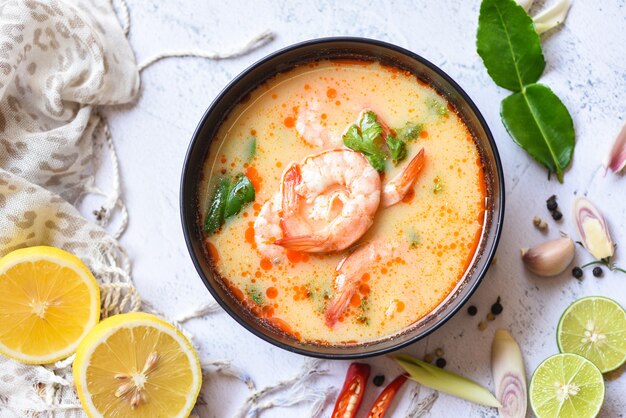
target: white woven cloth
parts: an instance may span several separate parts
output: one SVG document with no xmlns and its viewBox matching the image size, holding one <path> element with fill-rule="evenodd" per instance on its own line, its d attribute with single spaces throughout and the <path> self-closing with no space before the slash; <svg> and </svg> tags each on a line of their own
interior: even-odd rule
<svg viewBox="0 0 626 418">
<path fill-rule="evenodd" d="M 0 257 L 19 247 L 49 245 L 65 249 L 79 256 L 90 268 L 98 279 L 102 289 L 103 316 L 139 308 L 140 301 L 130 280 L 128 260 L 118 242 L 99 226 L 86 220 L 74 205 L 83 194 L 94 190 L 94 138 L 106 129 L 95 109 L 100 106 L 130 102 L 139 90 L 139 76 L 134 56 L 110 3 L 106 0 L 0 0 Z M 23 365 L 0 356 L 0 417 L 47 416 L 83 416 L 72 389 L 69 362 L 44 367 Z M 119 187 L 115 183 L 105 209 L 119 206 Z"/>
</svg>

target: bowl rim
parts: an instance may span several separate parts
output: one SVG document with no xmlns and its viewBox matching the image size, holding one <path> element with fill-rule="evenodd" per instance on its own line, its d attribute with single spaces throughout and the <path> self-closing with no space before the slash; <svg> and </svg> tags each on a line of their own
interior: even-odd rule
<svg viewBox="0 0 626 418">
<path fill-rule="evenodd" d="M 466 92 L 443 70 L 418 54 L 399 46 L 383 41 L 364 37 L 332 36 L 311 39 L 295 43 L 279 49 L 267 55 L 248 66 L 226 85 L 212 101 L 204 113 L 193 133 L 184 159 L 180 183 L 179 206 L 183 233 L 187 249 L 196 270 L 205 286 L 219 305 L 238 323 L 254 335 L 273 345 L 288 351 L 310 357 L 326 359 L 360 359 L 383 355 L 410 345 L 428 336 L 450 320 L 468 301 L 484 278 L 495 255 L 502 233 L 505 210 L 505 185 L 503 168 L 496 143 L 487 123 L 476 105 Z M 467 105 L 484 131 L 495 162 L 496 180 L 499 190 L 499 212 L 497 217 L 492 218 L 492 227 L 495 229 L 493 243 L 482 256 L 487 258 L 481 269 L 475 271 L 477 278 L 469 286 L 466 294 L 443 316 L 429 328 L 410 338 L 387 347 L 369 350 L 367 344 L 362 346 L 364 352 L 354 353 L 322 353 L 281 342 L 249 325 L 243 317 L 224 302 L 205 276 L 205 272 L 195 254 L 193 244 L 193 228 L 198 218 L 188 219 L 185 209 L 186 202 L 193 200 L 194 194 L 189 195 L 190 190 L 196 190 L 197 187 L 186 186 L 189 175 L 191 158 L 203 127 L 214 108 L 240 81 L 259 66 L 284 54 L 303 47 L 318 46 L 338 42 L 370 45 L 387 49 L 406 56 L 427 67 L 447 82 Z"/>
</svg>

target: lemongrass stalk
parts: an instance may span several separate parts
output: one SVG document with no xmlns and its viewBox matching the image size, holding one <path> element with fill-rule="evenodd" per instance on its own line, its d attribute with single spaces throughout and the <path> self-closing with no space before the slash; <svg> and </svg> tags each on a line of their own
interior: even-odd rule
<svg viewBox="0 0 626 418">
<path fill-rule="evenodd" d="M 501 405 L 491 392 L 477 383 L 469 379 L 454 373 L 442 369 L 405 354 L 398 354 L 393 357 L 404 370 L 409 373 L 410 377 L 415 381 L 420 384 L 445 393 L 479 404 L 494 407 L 500 407 Z"/>
</svg>

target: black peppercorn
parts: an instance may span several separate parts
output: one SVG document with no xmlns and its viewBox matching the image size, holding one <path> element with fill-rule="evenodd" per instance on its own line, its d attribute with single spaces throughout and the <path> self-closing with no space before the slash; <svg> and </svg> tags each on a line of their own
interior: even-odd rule
<svg viewBox="0 0 626 418">
<path fill-rule="evenodd" d="M 577 279 L 578 279 L 582 278 L 583 274 L 583 270 L 579 267 L 577 266 L 572 269 L 572 275 Z"/>
<path fill-rule="evenodd" d="M 552 218 L 556 221 L 557 221 L 561 220 L 563 216 L 561 212 L 558 210 L 554 210 L 552 213 Z"/>
<path fill-rule="evenodd" d="M 503 307 L 500 302 L 500 297 L 498 297 L 497 301 L 491 307 L 491 313 L 494 315 L 498 315 L 502 313 L 503 309 Z"/>
<path fill-rule="evenodd" d="M 546 202 L 547 209 L 550 211 L 553 211 L 557 209 L 558 208 L 558 204 L 556 201 L 556 196 L 554 195 L 552 195 Z"/>
<path fill-rule="evenodd" d="M 592 271 L 594 277 L 601 277 L 603 275 L 603 271 L 601 267 L 597 266 Z"/>
<path fill-rule="evenodd" d="M 467 311 L 470 316 L 474 316 L 476 315 L 478 311 L 476 306 L 472 305 L 468 307 Z"/>
<path fill-rule="evenodd" d="M 376 375 L 373 379 L 373 384 L 378 387 L 382 386 L 384 382 L 385 378 L 385 376 L 383 375 Z"/>
<path fill-rule="evenodd" d="M 446 366 L 447 362 L 444 358 L 438 358 L 435 363 L 437 367 L 442 368 L 444 368 Z"/>
</svg>

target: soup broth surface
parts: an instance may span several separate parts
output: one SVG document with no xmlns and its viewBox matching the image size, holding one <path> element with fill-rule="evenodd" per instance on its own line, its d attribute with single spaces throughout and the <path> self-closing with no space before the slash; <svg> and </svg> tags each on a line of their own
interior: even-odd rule
<svg viewBox="0 0 626 418">
<path fill-rule="evenodd" d="M 216 272 L 235 297 L 262 320 L 301 340 L 330 344 L 366 342 L 402 331 L 434 310 L 457 286 L 471 263 L 482 232 L 485 208 L 485 182 L 482 162 L 476 143 L 462 120 L 442 96 L 412 74 L 374 62 L 354 62 L 330 60 L 302 66 L 278 75 L 257 88 L 226 117 L 210 147 L 200 191 L 200 208 L 203 219 L 220 177 L 244 173 L 252 182 L 256 191 L 255 201 L 244 207 L 240 213 L 229 218 L 219 231 L 205 238 L 207 251 Z M 328 149 L 343 147 L 342 135 L 365 108 L 371 110 L 392 129 L 399 131 L 409 123 L 422 127 L 418 136 L 407 143 L 408 156 L 396 166 L 391 158 L 387 159 L 381 180 L 384 187 L 423 147 L 425 162 L 415 184 L 400 203 L 387 208 L 378 207 L 372 226 L 357 243 L 388 242 L 406 249 L 392 257 L 373 258 L 367 263 L 366 272 L 359 279 L 347 309 L 332 327 L 327 324 L 325 313 L 336 291 L 337 266 L 352 250 L 320 254 L 286 251 L 283 257 L 271 258 L 260 253 L 255 238 L 255 223 L 263 204 L 279 192 L 283 171 L 293 162 L 302 163 L 306 157 Z"/>
</svg>

